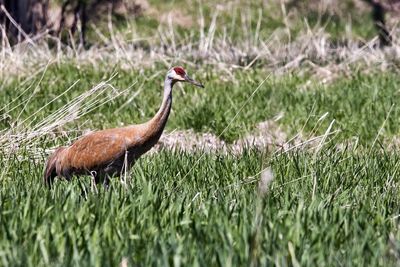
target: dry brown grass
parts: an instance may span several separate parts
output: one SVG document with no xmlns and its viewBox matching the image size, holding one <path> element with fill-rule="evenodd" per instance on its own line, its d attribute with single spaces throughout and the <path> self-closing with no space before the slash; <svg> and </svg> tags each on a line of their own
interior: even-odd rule
<svg viewBox="0 0 400 267">
<path fill-rule="evenodd" d="M 245 70 L 255 67 L 264 69 L 275 74 L 280 74 L 290 72 L 310 73 L 326 83 L 339 76 L 350 75 L 355 68 L 364 71 L 377 70 L 398 69 L 400 65 L 400 44 L 399 40 L 400 32 L 396 26 L 392 29 L 393 41 L 393 46 L 383 49 L 378 48 L 376 39 L 364 40 L 356 36 L 345 36 L 343 42 L 333 42 L 330 36 L 321 25 L 311 29 L 305 21 L 302 30 L 294 40 L 291 36 L 289 28 L 277 28 L 267 39 L 260 39 L 260 28 L 251 29 L 243 40 L 235 40 L 230 36 L 226 36 L 226 26 L 217 24 L 220 11 L 216 10 L 211 16 L 211 21 L 207 26 L 201 12 L 195 19 L 184 14 L 179 17 L 172 11 L 159 19 L 164 19 L 168 23 L 160 23 L 157 35 L 151 36 L 143 36 L 134 29 L 127 29 L 123 32 L 116 31 L 110 20 L 107 35 L 96 28 L 95 29 L 102 43 L 85 50 L 77 44 L 70 46 L 66 46 L 58 40 L 45 34 L 30 39 L 11 48 L 7 39 L 3 37 L 0 48 L 0 76 L 4 81 L 14 76 L 27 76 L 32 75 L 32 70 L 42 69 L 50 62 L 60 64 L 64 62 L 71 62 L 77 65 L 89 65 L 95 68 L 118 65 L 122 69 L 136 69 L 152 66 L 156 63 L 164 64 L 168 67 L 174 63 L 179 62 L 186 65 L 211 66 L 215 69 L 225 73 L 231 73 L 235 70 Z M 199 24 L 193 26 L 190 35 L 182 36 L 175 29 L 174 23 L 190 24 L 195 22 Z M 242 20 L 243 26 L 240 30 L 248 28 L 249 15 L 244 11 Z M 290 19 L 291 14 L 287 14 L 287 27 L 292 23 Z M 51 48 L 48 44 L 48 40 L 56 45 Z M 131 32 L 128 38 L 126 32 Z"/>
<path fill-rule="evenodd" d="M 232 143 L 228 143 L 211 133 L 197 133 L 192 130 L 178 130 L 164 133 L 155 147 L 151 152 L 156 152 L 162 149 L 190 152 L 201 151 L 205 153 L 227 153 L 239 155 L 246 149 L 256 149 L 260 151 L 267 151 L 286 152 L 293 149 L 304 148 L 313 149 L 317 152 L 328 142 L 327 138 L 337 133 L 328 131 L 323 135 L 319 136 L 308 135 L 304 135 L 300 133 L 290 137 L 283 130 L 275 121 L 265 121 L 256 125 L 255 130 L 236 140 Z"/>
</svg>

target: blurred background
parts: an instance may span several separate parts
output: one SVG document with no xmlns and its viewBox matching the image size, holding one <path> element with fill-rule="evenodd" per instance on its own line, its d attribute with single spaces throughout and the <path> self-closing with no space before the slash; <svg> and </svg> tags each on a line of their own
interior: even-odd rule
<svg viewBox="0 0 400 267">
<path fill-rule="evenodd" d="M 2 29 L 1 34 L 9 39 L 10 43 L 14 44 L 23 40 L 30 36 L 39 36 L 45 34 L 60 37 L 66 42 L 71 39 L 83 46 L 100 43 L 101 38 L 94 33 L 107 29 L 107 24 L 111 21 L 121 29 L 133 23 L 137 25 L 138 31 L 149 32 L 156 30 L 158 25 L 171 23 L 177 25 L 183 31 L 195 27 L 199 27 L 201 23 L 196 15 L 200 6 L 204 9 L 203 14 L 207 20 L 216 11 L 222 13 L 218 20 L 236 25 L 244 17 L 254 23 L 258 23 L 261 30 L 266 34 L 279 28 L 284 28 L 295 33 L 299 30 L 299 24 L 306 22 L 312 27 L 318 24 L 340 40 L 341 34 L 357 35 L 361 38 L 369 39 L 377 35 L 381 46 L 391 45 L 392 40 L 390 32 L 399 19 L 400 1 L 396 0 L 321 0 L 229 1 L 190 1 L 186 0 L 168 1 L 146 0 L 7 0 L 0 0 L 1 7 L 0 18 Z"/>
</svg>

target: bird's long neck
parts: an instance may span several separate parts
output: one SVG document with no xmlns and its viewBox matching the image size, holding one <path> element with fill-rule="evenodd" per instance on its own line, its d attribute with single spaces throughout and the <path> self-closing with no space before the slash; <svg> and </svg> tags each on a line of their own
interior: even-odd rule
<svg viewBox="0 0 400 267">
<path fill-rule="evenodd" d="M 152 132 L 157 135 L 161 135 L 162 132 L 165 126 L 169 116 L 171 110 L 172 102 L 172 88 L 174 84 L 174 82 L 170 79 L 166 78 L 164 84 L 164 93 L 162 102 L 160 107 L 158 111 L 155 116 L 151 119 L 149 123 L 149 127 L 151 128 L 151 132 Z"/>
<path fill-rule="evenodd" d="M 149 150 L 153 146 L 157 143 L 164 129 L 170 113 L 172 102 L 172 89 L 174 82 L 170 79 L 166 78 L 164 85 L 164 93 L 161 105 L 158 111 L 152 119 L 145 123 L 138 125 L 133 125 L 127 128 L 129 130 L 125 132 L 128 141 L 127 145 L 128 149 L 132 147 L 138 149 L 135 152 L 135 156 L 139 156 Z"/>
</svg>

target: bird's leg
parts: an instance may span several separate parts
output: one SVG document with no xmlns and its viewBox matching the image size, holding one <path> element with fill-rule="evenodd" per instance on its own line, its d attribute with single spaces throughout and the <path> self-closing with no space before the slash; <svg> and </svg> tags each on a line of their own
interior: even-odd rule
<svg viewBox="0 0 400 267">
<path fill-rule="evenodd" d="M 81 189 L 81 197 L 83 197 L 86 201 L 87 199 L 87 194 L 88 196 L 87 192 L 86 187 L 83 183 L 82 185 L 82 181 L 79 179 L 78 178 L 78 182 Z"/>
<path fill-rule="evenodd" d="M 64 172 L 62 175 L 68 182 L 72 180 L 72 174 L 71 174 L 68 172 Z"/>
<path fill-rule="evenodd" d="M 107 190 L 109 186 L 110 176 L 105 172 L 101 170 L 101 171 L 98 172 L 96 178 L 96 184 L 99 184 L 102 180 L 104 188 L 105 189 Z"/>
<path fill-rule="evenodd" d="M 98 182 L 98 175 L 96 171 L 92 171 L 90 172 L 91 176 L 91 190 L 95 192 L 97 194 L 98 192 L 96 183 L 97 184 Z"/>
<path fill-rule="evenodd" d="M 109 187 L 110 177 L 107 173 L 104 177 L 103 184 L 104 187 L 107 191 Z"/>
<path fill-rule="evenodd" d="M 128 163 L 128 151 L 125 151 L 125 154 L 123 166 L 123 171 L 122 169 L 121 172 L 124 171 L 123 172 L 123 174 L 121 173 L 121 178 L 122 177 L 121 181 L 123 185 L 127 188 L 127 179 Z"/>
</svg>

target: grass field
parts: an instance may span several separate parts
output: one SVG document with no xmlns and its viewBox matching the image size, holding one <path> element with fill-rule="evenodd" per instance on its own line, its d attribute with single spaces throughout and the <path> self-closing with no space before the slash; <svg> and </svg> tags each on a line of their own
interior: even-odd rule
<svg viewBox="0 0 400 267">
<path fill-rule="evenodd" d="M 400 181 L 398 172 L 400 165 L 399 143 L 400 123 L 398 29 L 393 29 L 394 46 L 382 50 L 375 46 L 374 32 L 370 24 L 360 22 L 358 9 L 349 9 L 354 27 L 349 30 L 342 15 L 319 16 L 313 10 L 307 18 L 309 23 L 299 24 L 307 7 L 299 6 L 295 14 L 274 2 L 268 15 L 250 23 L 246 14 L 256 14 L 264 7 L 261 3 L 248 6 L 238 0 L 231 13 L 221 9 L 213 27 L 214 1 L 209 1 L 201 11 L 197 2 L 184 8 L 186 14 L 204 21 L 204 29 L 187 28 L 177 25 L 169 26 L 155 20 L 154 14 L 118 26 L 120 32 L 108 33 L 109 43 L 84 50 L 63 47 L 55 51 L 39 40 L 36 46 L 1 47 L 0 131 L 0 266 L 323 266 L 397 266 L 400 261 Z M 171 65 L 183 65 L 190 75 L 204 83 L 205 89 L 184 85 L 174 87 L 173 109 L 166 128 L 167 133 L 192 131 L 198 135 L 209 134 L 228 147 L 236 147 L 239 141 L 257 132 L 259 123 L 268 122 L 269 128 L 262 130 L 262 138 L 274 133 L 280 141 L 264 146 L 248 143 L 235 150 L 207 149 L 207 141 L 200 142 L 197 150 L 161 146 L 141 158 L 127 175 L 129 183 L 125 186 L 116 178 L 108 189 L 92 187 L 89 176 L 69 182 L 58 181 L 50 191 L 42 182 L 45 159 L 55 147 L 70 143 L 85 132 L 143 122 L 151 118 L 159 107 L 165 73 Z M 160 4 L 160 10 L 170 10 L 186 1 L 175 1 L 170 4 Z M 148 24 L 148 28 L 135 33 L 134 40 L 126 37 L 139 27 Z M 153 39 L 134 41 L 141 36 Z M 247 25 L 251 36 L 243 30 Z M 149 1 L 155 7 L 158 1 Z M 167 43 L 176 46 L 164 48 Z"/>
</svg>

